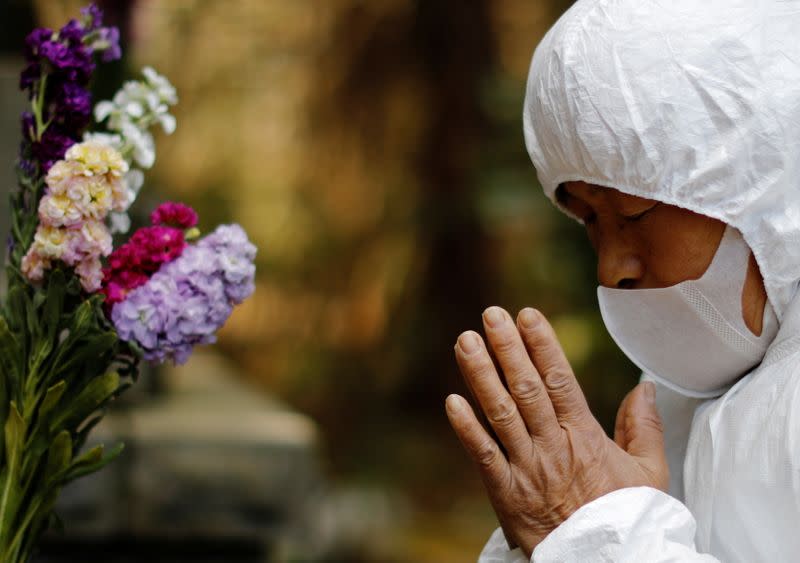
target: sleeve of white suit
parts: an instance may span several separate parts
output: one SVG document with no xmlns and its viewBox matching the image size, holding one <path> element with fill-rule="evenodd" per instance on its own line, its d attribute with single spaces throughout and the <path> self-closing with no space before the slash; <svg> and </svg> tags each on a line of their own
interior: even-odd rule
<svg viewBox="0 0 800 563">
<path fill-rule="evenodd" d="M 689 510 L 681 503 L 669 495 L 650 487 L 636 487 L 614 491 L 582 507 L 545 538 L 535 549 L 530 563 L 593 563 L 622 562 L 630 563 L 646 561 L 652 563 L 679 561 L 687 563 L 710 563 L 719 562 L 713 556 L 697 552 L 694 541 L 695 521 Z M 480 556 L 479 563 L 528 563 L 520 549 L 510 550 L 499 528 L 492 536 Z"/>
<path fill-rule="evenodd" d="M 710 563 L 719 561 L 713 556 L 697 552 L 694 541 L 696 526 L 694 518 L 686 506 L 674 498 L 658 490 L 647 487 L 625 488 L 610 493 L 582 507 L 551 533 L 535 548 L 531 561 L 536 563 L 553 562 L 644 562 L 653 563 L 679 561 L 689 563 Z"/>
</svg>

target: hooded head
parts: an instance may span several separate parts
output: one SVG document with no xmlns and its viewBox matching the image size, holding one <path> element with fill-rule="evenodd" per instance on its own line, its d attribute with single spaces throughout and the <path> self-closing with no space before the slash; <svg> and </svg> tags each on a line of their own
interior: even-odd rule
<svg viewBox="0 0 800 563">
<path fill-rule="evenodd" d="M 781 319 L 800 282 L 800 16 L 795 3 L 763 0 L 578 0 L 547 34 L 537 48 L 530 67 L 523 118 L 527 148 L 546 194 L 557 204 L 556 191 L 561 183 L 579 180 L 681 207 L 722 221 L 740 230 L 758 262 L 769 300 Z"/>
</svg>

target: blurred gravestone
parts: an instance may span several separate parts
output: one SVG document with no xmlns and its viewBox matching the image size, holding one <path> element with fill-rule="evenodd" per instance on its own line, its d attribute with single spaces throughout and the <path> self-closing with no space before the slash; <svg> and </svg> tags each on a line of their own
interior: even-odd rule
<svg viewBox="0 0 800 563">
<path fill-rule="evenodd" d="M 215 561 L 244 562 L 283 561 L 295 556 L 307 560 L 314 555 L 314 531 L 307 529 L 322 486 L 316 463 L 316 428 L 310 420 L 251 390 L 236 380 L 229 366 L 211 352 L 199 352 L 186 367 L 172 369 L 163 392 L 112 410 L 92 435 L 91 444 L 124 441 L 127 447 L 120 458 L 98 474 L 82 479 L 63 490 L 57 509 L 66 524 L 65 534 L 48 534 L 39 563 L 99 561 L 113 563 L 140 561 Z"/>
</svg>

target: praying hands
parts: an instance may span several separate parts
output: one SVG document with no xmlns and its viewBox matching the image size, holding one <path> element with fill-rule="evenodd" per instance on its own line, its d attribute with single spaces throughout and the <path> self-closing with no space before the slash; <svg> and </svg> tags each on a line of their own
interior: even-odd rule
<svg viewBox="0 0 800 563">
<path fill-rule="evenodd" d="M 661 422 L 655 406 L 655 390 L 652 383 L 642 383 L 632 390 L 621 404 L 616 420 L 614 441 L 610 440 L 589 410 L 584 396 L 552 328 L 542 314 L 530 307 L 521 311 L 515 323 L 508 313 L 499 307 L 490 307 L 483 314 L 487 343 L 474 331 L 461 333 L 455 348 L 456 359 L 467 385 L 497 436 L 498 442 L 484 428 L 465 399 L 452 394 L 446 400 L 446 411 L 453 429 L 480 471 L 491 502 L 509 543 L 518 545 L 529 558 L 536 545 L 580 507 L 612 491 L 626 487 L 647 486 L 666 490 L 669 478 L 664 451 Z M 497 368 L 489 351 L 497 359 Z"/>
</svg>

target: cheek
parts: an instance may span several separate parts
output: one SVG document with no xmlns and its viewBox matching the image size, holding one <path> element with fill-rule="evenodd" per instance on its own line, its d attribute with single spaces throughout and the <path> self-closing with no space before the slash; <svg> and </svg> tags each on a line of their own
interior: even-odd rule
<svg viewBox="0 0 800 563">
<path fill-rule="evenodd" d="M 712 260 L 725 228 L 724 223 L 681 210 L 677 212 L 669 211 L 653 217 L 650 221 L 637 225 L 639 238 L 642 242 L 641 254 L 647 272 L 648 284 L 653 287 L 666 287 L 688 280 L 702 277 Z"/>
</svg>

